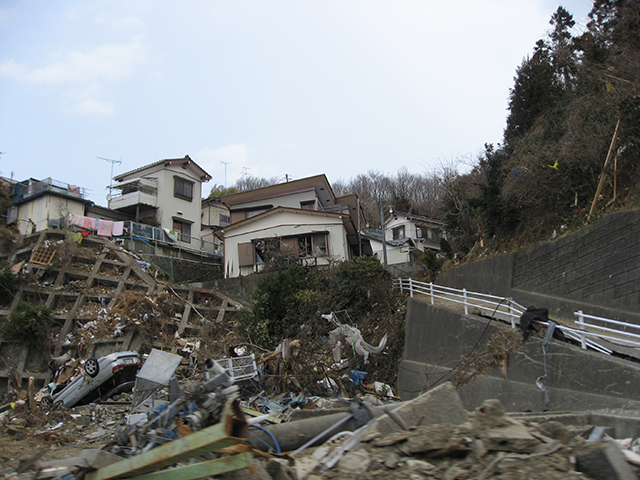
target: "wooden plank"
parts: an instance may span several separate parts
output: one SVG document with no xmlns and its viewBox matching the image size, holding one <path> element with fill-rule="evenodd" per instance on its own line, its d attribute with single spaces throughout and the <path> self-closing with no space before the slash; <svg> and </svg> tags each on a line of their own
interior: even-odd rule
<svg viewBox="0 0 640 480">
<path fill-rule="evenodd" d="M 223 457 L 213 460 L 172 468 L 134 477 L 135 480 L 173 480 L 177 478 L 181 480 L 193 480 L 221 474 L 247 468 L 251 465 L 252 457 L 251 453 L 244 453 L 235 455 Z"/>
<path fill-rule="evenodd" d="M 85 476 L 85 480 L 111 480 L 150 473 L 178 462 L 183 461 L 233 445 L 243 443 L 243 439 L 226 436 L 226 423 L 219 423 L 185 437 L 170 442 L 148 451 L 90 473 Z"/>
</svg>

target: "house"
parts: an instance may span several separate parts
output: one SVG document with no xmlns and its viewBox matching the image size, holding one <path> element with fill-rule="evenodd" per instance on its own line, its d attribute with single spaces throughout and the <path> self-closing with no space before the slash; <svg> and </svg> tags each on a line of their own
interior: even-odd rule
<svg viewBox="0 0 640 480">
<path fill-rule="evenodd" d="M 388 241 L 396 241 L 408 238 L 412 240 L 418 250 L 423 251 L 426 249 L 440 251 L 440 242 L 442 238 L 448 238 L 448 234 L 445 231 L 445 223 L 439 220 L 413 214 L 395 211 L 391 211 L 386 217 L 384 226 L 385 230 L 385 236 Z"/>
<path fill-rule="evenodd" d="M 137 222 L 163 230 L 170 239 L 174 239 L 179 246 L 202 250 L 201 234 L 202 208 L 201 194 L 203 182 L 209 181 L 212 177 L 200 167 L 187 155 L 183 158 L 161 160 L 114 177 L 113 191 L 108 197 L 109 209 L 129 215 Z M 151 237 L 157 240 L 164 240 L 167 238 L 156 238 L 157 232 Z"/>
<path fill-rule="evenodd" d="M 277 262 L 285 258 L 309 265 L 327 265 L 333 260 L 345 261 L 371 250 L 358 231 L 364 223 L 357 196 L 352 195 L 336 198 L 325 175 L 318 175 L 225 196 L 221 199 L 230 211 L 231 224 L 220 231 L 224 238 L 225 266 L 225 277 L 230 278 L 261 271 L 270 262 Z"/>
<path fill-rule="evenodd" d="M 408 264 L 412 262 L 412 254 L 417 250 L 414 241 L 410 238 L 405 238 L 397 240 L 390 240 L 386 237 L 385 241 L 386 249 L 386 264 L 391 265 Z M 381 263 L 385 264 L 385 250 L 381 235 L 375 235 L 371 232 L 365 237 L 370 243 L 374 255 L 379 259 Z"/>
<path fill-rule="evenodd" d="M 48 178 L 42 180 L 30 179 L 14 183 L 10 199 L 12 203 L 7 212 L 7 224 L 15 224 L 20 234 L 25 235 L 45 230 L 51 227 L 57 227 L 64 226 L 65 219 L 70 215 L 84 215 L 86 208 L 93 203 L 86 198 L 86 192 L 84 188 Z"/>
<path fill-rule="evenodd" d="M 213 245 L 213 254 L 219 253 L 224 254 L 222 238 L 218 233 L 219 230 L 229 225 L 231 221 L 230 217 L 229 210 L 219 197 L 210 197 L 202 200 L 201 227 L 201 239 Z"/>
</svg>

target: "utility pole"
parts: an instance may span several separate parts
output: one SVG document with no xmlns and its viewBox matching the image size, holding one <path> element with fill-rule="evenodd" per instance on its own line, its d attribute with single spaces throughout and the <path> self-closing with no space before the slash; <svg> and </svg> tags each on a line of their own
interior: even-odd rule
<svg viewBox="0 0 640 480">
<path fill-rule="evenodd" d="M 382 233 L 383 255 L 383 264 L 385 268 L 388 266 L 387 252 L 386 243 L 385 232 L 384 217 L 384 213 L 383 200 L 381 195 L 380 200 L 380 202 L 379 200 L 380 206 L 381 227 Z"/>
<path fill-rule="evenodd" d="M 221 161 L 220 163 L 224 164 L 225 166 L 225 190 L 227 187 L 227 165 L 231 163 L 230 161 Z"/>
<path fill-rule="evenodd" d="M 112 185 L 113 173 L 114 163 L 119 165 L 123 162 L 120 160 L 115 160 L 102 157 L 96 157 L 96 158 L 104 160 L 111 163 L 111 174 L 109 186 L 109 193 L 111 196 L 112 190 Z"/>
</svg>

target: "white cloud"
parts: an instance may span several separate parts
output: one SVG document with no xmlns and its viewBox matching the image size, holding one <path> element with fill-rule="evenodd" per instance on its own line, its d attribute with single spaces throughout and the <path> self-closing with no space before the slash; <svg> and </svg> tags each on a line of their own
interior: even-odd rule
<svg viewBox="0 0 640 480">
<path fill-rule="evenodd" d="M 130 76 L 136 67 L 145 61 L 144 47 L 139 37 L 128 44 L 109 44 L 96 47 L 92 50 L 82 51 L 78 50 L 57 54 L 61 59 L 52 62 L 44 66 L 31 69 L 24 65 L 16 63 L 14 59 L 11 59 L 0 66 L 0 75 L 20 81 L 39 84 L 82 83 L 90 81 L 102 81 L 113 82 Z"/>
<path fill-rule="evenodd" d="M 114 112 L 114 107 L 109 103 L 97 99 L 87 98 L 73 104 L 68 107 L 67 110 L 74 113 L 84 114 L 99 117 L 113 116 Z"/>
<path fill-rule="evenodd" d="M 139 17 L 129 15 L 122 17 L 113 15 L 105 14 L 101 14 L 96 17 L 96 23 L 108 25 L 115 28 L 129 30 L 139 30 L 143 28 L 144 24 L 143 20 Z"/>
</svg>

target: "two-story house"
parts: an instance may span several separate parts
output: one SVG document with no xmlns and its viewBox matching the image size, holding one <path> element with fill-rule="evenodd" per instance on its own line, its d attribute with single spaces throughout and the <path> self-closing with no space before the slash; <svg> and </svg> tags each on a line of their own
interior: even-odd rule
<svg viewBox="0 0 640 480">
<path fill-rule="evenodd" d="M 20 234 L 25 235 L 45 230 L 51 227 L 59 227 L 69 216 L 85 214 L 85 209 L 93 203 L 86 198 L 86 193 L 84 188 L 48 178 L 42 180 L 30 179 L 13 183 L 10 199 L 12 203 L 7 212 L 7 224 L 15 224 Z"/>
<path fill-rule="evenodd" d="M 108 205 L 110 209 L 128 214 L 134 218 L 136 222 L 159 227 L 180 245 L 200 250 L 202 202 L 201 200 L 202 184 L 213 178 L 188 156 L 188 155 L 183 158 L 161 160 L 114 177 L 113 192 L 109 196 Z"/>
<path fill-rule="evenodd" d="M 405 239 L 411 239 L 418 250 L 423 251 L 426 249 L 440 251 L 440 240 L 447 237 L 445 230 L 445 223 L 439 220 L 413 214 L 395 211 L 391 211 L 385 218 L 385 236 L 387 240 L 399 241 Z"/>
<path fill-rule="evenodd" d="M 221 197 L 230 212 L 231 224 L 220 231 L 224 238 L 225 266 L 225 275 L 228 279 L 262 270 L 268 262 L 286 256 L 308 265 L 328 265 L 332 260 L 343 261 L 361 254 L 363 249 L 359 229 L 364 223 L 356 195 L 336 198 L 324 174 Z"/>
</svg>

